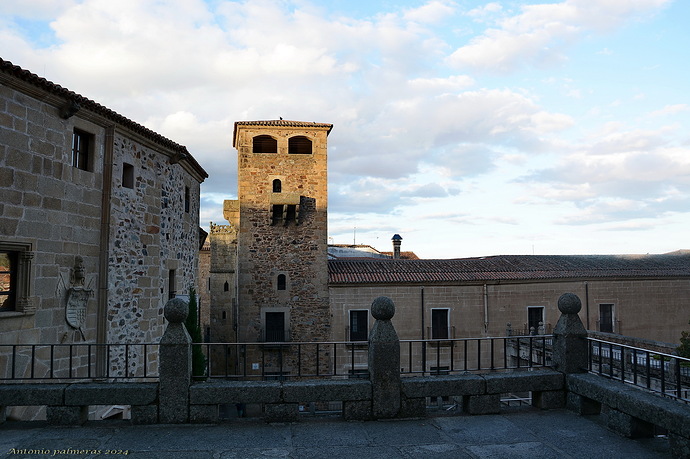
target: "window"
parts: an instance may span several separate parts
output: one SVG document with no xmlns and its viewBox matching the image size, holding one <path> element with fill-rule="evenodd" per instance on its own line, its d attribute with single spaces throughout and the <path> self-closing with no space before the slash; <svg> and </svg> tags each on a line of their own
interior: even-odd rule
<svg viewBox="0 0 690 459">
<path fill-rule="evenodd" d="M 16 287 L 17 279 L 17 252 L 2 251 L 0 254 L 0 311 L 11 311 L 15 310 Z"/>
<path fill-rule="evenodd" d="M 31 244 L 26 243 L 4 242 L 0 242 L 0 312 L 34 313 L 34 306 L 30 297 L 31 269 L 31 261 L 34 255 L 31 249 Z"/>
<path fill-rule="evenodd" d="M 281 342 L 286 341 L 285 324 L 285 313 L 281 312 L 265 312 L 265 319 L 264 342 Z"/>
<path fill-rule="evenodd" d="M 74 128 L 72 140 L 71 161 L 72 166 L 87 171 L 91 171 L 93 166 L 92 163 L 91 153 L 92 145 L 92 135 L 86 132 Z"/>
<path fill-rule="evenodd" d="M 224 293 L 229 291 L 229 285 L 228 281 L 225 281 L 223 288 Z"/>
<path fill-rule="evenodd" d="M 253 153 L 277 153 L 277 140 L 268 135 L 260 135 L 253 138 Z"/>
<path fill-rule="evenodd" d="M 277 179 L 274 179 L 272 183 L 273 193 L 280 193 L 282 189 L 282 184 L 281 180 Z"/>
<path fill-rule="evenodd" d="M 448 323 L 449 309 L 432 309 L 432 328 L 431 339 L 449 339 L 449 327 Z"/>
<path fill-rule="evenodd" d="M 291 137 L 288 141 L 288 154 L 312 154 L 312 141 L 308 138 L 304 136 L 297 136 Z"/>
<path fill-rule="evenodd" d="M 185 185 L 184 198 L 184 209 L 185 213 L 189 213 L 190 209 L 190 188 L 186 186 Z"/>
<path fill-rule="evenodd" d="M 175 272 L 174 268 L 169 270 L 168 283 L 168 299 L 171 299 L 175 298 L 176 294 L 175 279 Z"/>
<path fill-rule="evenodd" d="M 127 163 L 123 163 L 122 182 L 122 186 L 128 188 L 134 188 L 134 166 Z"/>
<path fill-rule="evenodd" d="M 282 291 L 286 290 L 286 275 L 284 274 L 279 274 L 277 277 L 277 290 Z"/>
<path fill-rule="evenodd" d="M 350 316 L 349 320 L 350 334 L 350 341 L 368 341 L 368 320 L 369 310 L 352 310 L 349 312 Z"/>
<path fill-rule="evenodd" d="M 599 307 L 600 314 L 599 315 L 599 331 L 607 333 L 614 333 L 613 308 L 614 304 L 600 304 Z"/>
<path fill-rule="evenodd" d="M 535 332 L 535 334 L 539 333 L 539 327 L 544 325 L 544 318 L 543 313 L 545 308 L 541 306 L 531 306 L 527 308 L 528 310 L 528 320 L 526 333 L 530 334 Z"/>
</svg>

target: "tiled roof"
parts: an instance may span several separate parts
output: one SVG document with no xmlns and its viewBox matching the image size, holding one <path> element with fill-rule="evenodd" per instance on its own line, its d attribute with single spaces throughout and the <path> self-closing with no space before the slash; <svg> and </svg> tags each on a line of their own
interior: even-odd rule
<svg viewBox="0 0 690 459">
<path fill-rule="evenodd" d="M 403 259 L 416 260 L 420 258 L 412 251 L 401 251 L 400 254 L 400 258 Z M 390 255 L 388 256 L 393 257 L 394 252 L 390 251 L 386 251 L 388 252 L 380 252 L 383 254 Z"/>
<path fill-rule="evenodd" d="M 659 255 L 549 255 L 523 256 L 519 255 L 440 260 L 421 260 L 341 259 L 328 261 L 329 273 L 329 284 L 334 285 L 341 284 L 450 283 L 467 282 L 578 279 L 627 278 L 690 277 L 690 251 L 680 251 L 674 253 Z"/>
<path fill-rule="evenodd" d="M 63 87 L 0 58 L 0 72 L 18 79 L 33 86 L 38 89 L 65 99 L 65 102 L 69 101 L 76 102 L 81 108 L 86 109 L 127 128 L 146 138 L 174 151 L 184 154 L 186 159 L 203 178 L 207 178 L 208 174 L 190 154 L 185 146 L 178 144 L 154 131 L 139 124 L 94 101 Z"/>
</svg>

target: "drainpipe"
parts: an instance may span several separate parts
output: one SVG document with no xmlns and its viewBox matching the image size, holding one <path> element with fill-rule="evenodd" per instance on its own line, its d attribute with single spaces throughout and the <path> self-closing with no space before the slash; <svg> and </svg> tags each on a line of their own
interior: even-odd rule
<svg viewBox="0 0 690 459">
<path fill-rule="evenodd" d="M 421 311 L 421 339 L 424 340 L 425 338 L 425 315 L 424 311 L 425 307 L 424 300 L 424 287 L 421 287 L 421 301 L 420 305 Z"/>
<path fill-rule="evenodd" d="M 109 251 L 112 183 L 113 165 L 114 139 L 115 129 L 113 125 L 106 128 L 105 135 L 102 181 L 100 242 L 98 288 L 98 302 L 96 333 L 96 343 L 107 343 L 107 321 L 108 299 Z M 96 375 L 105 375 L 107 366 L 105 348 L 99 345 L 97 352 L 96 369 Z"/>
<path fill-rule="evenodd" d="M 589 299 L 589 295 L 588 282 L 585 282 L 585 291 L 586 311 L 586 327 L 588 331 L 590 328 L 590 314 Z"/>
<path fill-rule="evenodd" d="M 488 306 L 488 289 L 487 284 L 483 284 L 483 288 L 484 316 L 484 331 L 485 335 L 488 331 L 489 319 L 488 313 L 489 315 Z"/>
</svg>

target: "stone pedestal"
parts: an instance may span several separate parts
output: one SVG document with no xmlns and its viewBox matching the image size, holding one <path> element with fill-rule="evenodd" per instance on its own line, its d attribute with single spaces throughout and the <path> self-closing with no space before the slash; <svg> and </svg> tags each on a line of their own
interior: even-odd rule
<svg viewBox="0 0 690 459">
<path fill-rule="evenodd" d="M 183 324 L 188 314 L 188 304 L 181 299 L 173 298 L 166 303 L 164 313 L 169 324 L 160 342 L 159 401 L 159 423 L 189 423 L 189 389 L 192 372 L 191 338 Z"/>
<path fill-rule="evenodd" d="M 566 374 L 587 372 L 588 363 L 587 332 L 577 313 L 581 310 L 581 302 L 577 295 L 570 293 L 565 293 L 558 299 L 558 307 L 562 314 L 558 321 L 553 333 L 553 365 L 554 369 Z"/>
<path fill-rule="evenodd" d="M 498 414 L 500 411 L 500 394 L 490 394 L 486 395 L 475 395 L 465 396 L 463 400 L 464 407 L 464 411 L 469 414 L 477 415 L 490 414 Z"/>
<path fill-rule="evenodd" d="M 87 421 L 88 417 L 88 406 L 47 406 L 46 413 L 48 423 L 52 425 L 81 425 Z"/>
<path fill-rule="evenodd" d="M 372 384 L 372 414 L 375 419 L 382 419 L 398 417 L 401 407 L 400 350 L 399 339 L 390 319 L 394 316 L 395 308 L 393 301 L 386 297 L 378 297 L 372 303 L 371 312 L 376 321 L 369 337 L 369 364 L 370 380 Z"/>
</svg>

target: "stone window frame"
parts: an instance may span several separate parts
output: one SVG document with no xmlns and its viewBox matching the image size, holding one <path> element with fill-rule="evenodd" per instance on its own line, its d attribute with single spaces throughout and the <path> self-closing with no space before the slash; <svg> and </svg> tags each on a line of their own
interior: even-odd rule
<svg viewBox="0 0 690 459">
<path fill-rule="evenodd" d="M 290 320 L 291 320 L 289 307 L 267 307 L 261 309 L 261 342 L 267 342 L 266 330 L 267 324 L 267 318 L 266 320 L 267 313 L 283 313 L 283 342 L 287 342 L 291 341 L 290 332 Z"/>
<path fill-rule="evenodd" d="M 347 337 L 349 341 L 368 341 L 369 329 L 369 319 L 370 313 L 368 309 L 349 309 L 348 312 L 348 337 Z M 354 313 L 359 314 L 366 313 L 366 329 L 362 336 L 362 332 L 358 330 L 354 332 L 353 321 Z M 353 339 L 353 333 L 358 333 L 357 339 Z"/>
<path fill-rule="evenodd" d="M 608 333 L 616 333 L 616 307 L 615 302 L 610 301 L 608 302 L 598 302 L 599 307 L 597 323 L 597 330 L 601 332 Z M 610 331 L 606 331 L 602 330 L 602 306 L 609 306 L 610 314 L 607 315 L 610 317 Z"/>
<path fill-rule="evenodd" d="M 8 308 L 0 311 L 0 318 L 31 314 L 35 314 L 35 308 L 34 299 L 31 295 L 32 287 L 32 260 L 34 257 L 33 244 L 26 242 L 22 242 L 0 241 L 0 251 L 12 253 L 16 258 L 16 266 L 15 271 L 16 279 L 14 283 L 14 304 Z"/>
<path fill-rule="evenodd" d="M 94 172 L 95 168 L 95 134 L 92 133 L 80 127 L 74 127 L 72 133 L 72 138 L 70 152 L 70 164 L 75 168 L 89 172 Z"/>
<path fill-rule="evenodd" d="M 524 333 L 526 334 L 530 334 L 531 327 L 533 326 L 530 321 L 530 310 L 536 310 L 541 309 L 541 321 L 543 328 L 546 323 L 546 307 L 538 305 L 530 305 L 526 307 L 527 311 L 527 320 L 526 325 Z M 539 334 L 539 327 L 538 322 L 535 326 L 535 333 Z"/>
<path fill-rule="evenodd" d="M 429 334 L 431 339 L 450 339 L 450 308 L 431 308 L 431 329 Z M 440 328 L 436 326 L 434 320 L 435 312 L 445 312 L 445 322 L 446 326 Z M 443 333 L 439 333 L 442 329 Z"/>
</svg>

